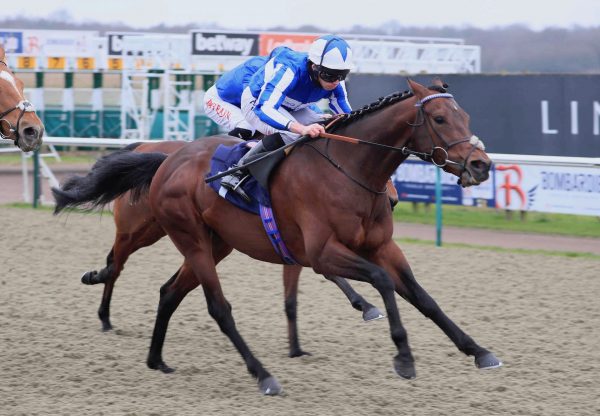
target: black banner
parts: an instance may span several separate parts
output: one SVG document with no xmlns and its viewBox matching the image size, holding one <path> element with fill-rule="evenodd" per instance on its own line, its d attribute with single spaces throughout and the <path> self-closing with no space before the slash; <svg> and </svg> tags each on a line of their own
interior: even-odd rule
<svg viewBox="0 0 600 416">
<path fill-rule="evenodd" d="M 439 75 L 449 86 L 449 92 L 453 94 L 456 100 L 471 116 L 471 130 L 482 139 L 488 152 L 495 153 L 588 157 L 600 157 L 600 75 L 488 75 L 480 74 L 458 75 Z M 348 94 L 353 108 L 358 108 L 390 93 L 407 89 L 406 77 L 397 75 L 381 75 L 351 74 L 348 80 Z M 425 85 L 430 85 L 435 75 L 421 75 L 410 77 Z"/>
<path fill-rule="evenodd" d="M 212 55 L 247 56 L 249 57 L 258 55 L 259 51 L 259 34 L 235 33 L 211 32 L 205 32 L 191 32 L 192 38 L 192 55 Z"/>
<path fill-rule="evenodd" d="M 122 42 L 124 36 L 139 36 L 143 34 L 139 33 L 112 33 L 110 32 L 106 34 L 108 41 L 108 56 L 119 56 L 123 55 L 123 47 Z M 140 55 L 143 53 L 139 50 L 136 54 Z M 132 55 L 132 53 L 130 52 L 127 54 Z"/>
</svg>

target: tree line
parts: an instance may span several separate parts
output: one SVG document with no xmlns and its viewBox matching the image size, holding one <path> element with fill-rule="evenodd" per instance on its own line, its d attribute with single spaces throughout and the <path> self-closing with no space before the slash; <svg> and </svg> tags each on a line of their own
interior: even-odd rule
<svg viewBox="0 0 600 416">
<path fill-rule="evenodd" d="M 404 26 L 396 21 L 391 21 L 378 27 L 369 27 L 356 25 L 339 32 L 357 34 L 460 38 L 470 45 L 477 45 L 481 47 L 481 68 L 483 73 L 565 73 L 596 74 L 600 73 L 600 25 L 596 27 L 550 28 L 539 31 L 532 30 L 522 25 L 515 25 L 486 29 L 470 27 L 452 27 L 428 28 Z M 79 23 L 69 22 L 69 18 L 63 14 L 60 19 L 34 19 L 21 17 L 0 19 L 0 30 L 21 29 L 88 30 L 95 30 L 101 33 L 109 31 L 184 33 L 192 29 L 227 29 L 214 24 L 169 26 L 161 25 L 140 29 L 136 29 L 120 23 L 110 24 L 91 22 Z M 307 25 L 294 28 L 280 26 L 269 28 L 256 28 L 253 30 L 267 30 L 297 32 L 312 32 L 325 33 L 327 29 Z"/>
</svg>

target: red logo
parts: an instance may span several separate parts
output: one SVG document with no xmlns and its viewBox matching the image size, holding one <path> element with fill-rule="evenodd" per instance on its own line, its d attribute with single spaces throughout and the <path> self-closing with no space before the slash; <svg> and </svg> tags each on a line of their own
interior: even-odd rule
<svg viewBox="0 0 600 416">
<path fill-rule="evenodd" d="M 522 177 L 522 169 L 517 165 L 496 165 L 496 171 L 504 171 L 503 179 L 503 183 L 498 186 L 497 189 L 496 208 L 507 208 L 511 207 L 513 194 L 516 194 L 520 201 L 520 209 L 524 211 L 526 204 L 526 197 L 521 187 Z M 500 206 L 498 195 L 499 196 L 503 194 L 504 198 L 504 206 Z"/>
<path fill-rule="evenodd" d="M 206 106 L 211 109 L 220 117 L 229 120 L 231 119 L 231 112 L 217 103 L 210 99 L 206 102 Z"/>
</svg>

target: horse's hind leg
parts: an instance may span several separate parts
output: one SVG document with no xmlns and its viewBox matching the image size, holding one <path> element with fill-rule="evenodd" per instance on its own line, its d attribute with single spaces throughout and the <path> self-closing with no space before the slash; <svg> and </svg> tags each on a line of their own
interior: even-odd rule
<svg viewBox="0 0 600 416">
<path fill-rule="evenodd" d="M 480 346 L 469 336 L 464 332 L 444 313 L 435 301 L 417 282 L 401 250 L 397 247 L 395 243 L 391 243 L 386 249 L 387 253 L 386 257 L 393 260 L 389 263 L 392 269 L 390 272 L 392 276 L 396 275 L 400 278 L 396 285 L 396 292 L 413 305 L 424 315 L 430 319 L 450 338 L 460 351 L 467 355 L 474 356 L 477 368 L 496 368 L 502 365 L 501 361 L 492 353 L 486 349 Z"/>
<path fill-rule="evenodd" d="M 191 268 L 185 262 L 182 267 L 160 288 L 160 298 L 157 315 L 147 362 L 148 368 L 161 370 L 164 373 L 170 373 L 176 370 L 166 365 L 162 357 L 162 351 L 170 318 L 184 298 L 188 293 L 196 288 L 199 284 L 193 273 Z M 215 234 L 213 234 L 213 259 L 216 265 L 233 250 L 227 245 Z"/>
<path fill-rule="evenodd" d="M 186 218 L 185 227 L 178 223 L 178 218 L 174 217 L 169 209 L 162 210 L 156 209 L 162 215 L 159 219 L 180 252 L 184 255 L 186 264 L 190 265 L 198 282 L 202 285 L 206 300 L 209 313 L 217 323 L 220 329 L 231 341 L 242 357 L 250 374 L 258 381 L 260 391 L 264 394 L 275 395 L 281 393 L 281 387 L 278 381 L 266 370 L 258 359 L 253 354 L 237 330 L 233 316 L 231 306 L 224 296 L 218 277 L 214 260 L 212 254 L 211 230 L 194 216 Z M 184 212 L 187 207 L 185 202 L 181 203 L 177 200 L 162 199 L 160 204 L 169 208 L 173 206 Z"/>
<path fill-rule="evenodd" d="M 102 298 L 100 306 L 98 310 L 98 316 L 101 321 L 103 331 L 107 331 L 112 330 L 112 325 L 110 321 L 110 304 L 114 283 L 118 277 L 119 272 L 115 273 L 114 252 L 114 245 L 106 258 L 106 267 L 102 269 L 98 272 L 94 270 L 86 272 L 81 278 L 81 283 L 89 285 L 93 285 L 101 283 L 105 284 Z"/>
<path fill-rule="evenodd" d="M 347 280 L 338 276 L 324 276 L 329 280 L 335 283 L 342 291 L 356 310 L 362 311 L 363 320 L 366 322 L 379 319 L 386 317 L 378 308 L 371 304 L 353 289 Z"/>
<path fill-rule="evenodd" d="M 164 231 L 153 221 L 147 221 L 134 230 L 119 231 L 119 222 L 117 222 L 117 233 L 113 247 L 107 257 L 107 266 L 98 272 L 95 271 L 87 272 L 81 278 L 83 284 L 95 284 L 104 283 L 104 288 L 101 302 L 98 312 L 99 319 L 101 320 L 103 332 L 113 329 L 110 320 L 110 304 L 115 283 L 120 275 L 129 256 L 141 248 L 149 246 L 153 244 L 165 235 Z"/>
</svg>

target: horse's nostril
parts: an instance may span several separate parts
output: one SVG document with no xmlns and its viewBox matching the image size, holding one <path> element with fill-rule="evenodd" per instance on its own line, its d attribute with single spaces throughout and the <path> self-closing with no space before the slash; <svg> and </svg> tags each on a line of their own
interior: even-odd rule
<svg viewBox="0 0 600 416">
<path fill-rule="evenodd" d="M 483 161 L 481 160 L 474 160 L 470 162 L 471 168 L 474 171 L 478 172 L 483 173 L 489 170 L 489 165 Z"/>
<path fill-rule="evenodd" d="M 29 138 L 37 138 L 39 134 L 39 130 L 34 127 L 27 127 L 23 129 L 22 133 L 24 137 Z"/>
</svg>

